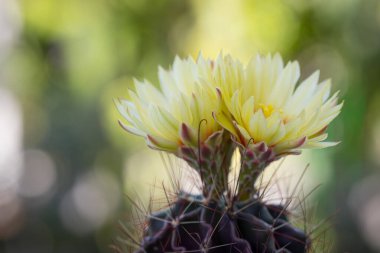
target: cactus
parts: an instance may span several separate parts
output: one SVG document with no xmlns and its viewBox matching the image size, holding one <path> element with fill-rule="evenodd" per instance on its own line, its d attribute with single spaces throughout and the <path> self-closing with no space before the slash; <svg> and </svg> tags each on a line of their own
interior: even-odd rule
<svg viewBox="0 0 380 253">
<path fill-rule="evenodd" d="M 219 253 L 223 252 L 250 253 L 273 253 L 278 252 L 297 253 L 308 252 L 311 248 L 311 235 L 290 224 L 288 205 L 275 205 L 266 203 L 255 183 L 266 167 L 275 160 L 291 154 L 299 154 L 301 149 L 329 147 L 338 144 L 334 142 L 325 142 L 327 125 L 340 113 L 343 103 L 337 104 L 337 93 L 330 97 L 330 81 L 325 81 L 318 84 L 319 75 L 318 71 L 297 86 L 300 70 L 297 62 L 289 62 L 285 66 L 280 54 L 255 57 L 245 67 L 236 59 L 220 54 L 216 60 L 205 59 L 201 54 L 196 61 L 190 57 L 186 59 L 176 58 L 170 70 L 159 69 L 160 91 L 146 80 L 143 82 L 135 81 L 135 91 L 129 91 L 129 98 L 116 101 L 118 109 L 126 121 L 119 124 L 128 132 L 143 137 L 150 148 L 168 152 L 185 161 L 199 175 L 201 182 L 201 192 L 198 196 L 178 189 L 174 200 L 168 203 L 167 209 L 146 214 L 144 231 L 140 241 L 133 240 L 130 232 L 123 230 L 131 240 L 126 242 L 138 247 L 135 253 L 159 253 L 180 252 Z M 235 150 L 240 153 L 241 161 L 235 189 L 231 189 L 228 179 L 232 157 Z"/>
<path fill-rule="evenodd" d="M 141 253 L 168 253 L 173 252 L 184 253 L 188 252 L 211 253 L 233 252 L 256 253 L 272 253 L 276 252 L 299 253 L 308 252 L 311 247 L 311 238 L 307 233 L 292 225 L 289 220 L 290 213 L 287 209 L 288 205 L 271 204 L 265 203 L 261 192 L 255 187 L 249 190 L 238 186 L 239 193 L 230 187 L 222 191 L 213 185 L 206 187 L 204 181 L 202 194 L 192 194 L 177 189 L 173 200 L 168 200 L 168 207 L 159 211 L 145 214 L 145 224 L 141 240 L 135 243 L 138 249 L 130 252 Z M 242 157 L 240 172 L 248 168 L 252 171 L 256 168 L 264 166 L 247 161 L 244 157 L 253 157 L 251 154 Z M 250 185 L 254 185 L 254 181 L 258 178 L 262 169 L 248 174 L 254 175 Z M 238 182 L 243 182 L 244 187 L 250 187 L 247 183 L 247 176 L 238 176 Z M 203 169 L 197 171 L 202 171 L 206 174 L 211 169 Z M 126 252 L 119 249 L 119 252 Z"/>
<path fill-rule="evenodd" d="M 301 230 L 291 225 L 288 220 L 285 208 L 279 205 L 267 205 L 258 198 L 252 198 L 247 201 L 238 201 L 229 206 L 223 198 L 218 201 L 207 200 L 202 196 L 197 196 L 181 193 L 176 201 L 167 209 L 152 214 L 149 219 L 149 225 L 141 246 L 137 253 L 192 252 L 207 252 L 211 253 L 234 252 L 252 253 L 257 252 L 278 252 L 299 253 L 306 252 L 310 246 L 310 238 Z"/>
<path fill-rule="evenodd" d="M 174 200 L 166 209 L 147 215 L 147 225 L 140 247 L 135 253 L 195 252 L 204 253 L 240 252 L 249 253 L 273 253 L 277 252 L 300 253 L 307 252 L 312 242 L 305 232 L 291 225 L 288 218 L 288 213 L 285 206 L 266 204 L 259 195 L 258 190 L 253 185 L 264 169 L 270 162 L 274 160 L 272 151 L 262 143 L 248 149 L 240 148 L 240 153 L 243 154 L 240 166 L 240 174 L 238 178 L 239 189 L 236 193 L 228 187 L 227 179 L 232 154 L 231 150 L 237 146 L 227 136 L 223 131 L 214 135 L 198 149 L 181 153 L 183 159 L 200 174 L 203 185 L 203 194 L 195 195 L 179 190 Z M 224 151 L 220 151 L 223 144 L 231 147 L 224 146 Z M 221 154 L 224 158 L 220 159 Z M 223 162 L 227 162 L 227 166 Z"/>
</svg>

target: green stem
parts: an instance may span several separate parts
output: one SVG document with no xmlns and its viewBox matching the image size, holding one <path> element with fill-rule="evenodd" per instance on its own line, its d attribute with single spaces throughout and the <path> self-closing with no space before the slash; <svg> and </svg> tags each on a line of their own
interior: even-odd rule
<svg viewBox="0 0 380 253">
<path fill-rule="evenodd" d="M 239 177 L 238 180 L 238 200 L 242 201 L 247 200 L 251 198 L 257 193 L 257 189 L 255 187 L 255 183 L 258 178 L 266 167 L 266 163 L 261 163 L 257 164 L 253 163 L 250 161 L 242 160 Z M 244 156 L 242 156 L 242 159 L 244 159 Z"/>
</svg>

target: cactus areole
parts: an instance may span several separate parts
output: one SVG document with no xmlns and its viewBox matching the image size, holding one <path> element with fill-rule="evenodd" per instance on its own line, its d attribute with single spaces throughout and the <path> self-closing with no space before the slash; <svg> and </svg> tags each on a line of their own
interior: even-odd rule
<svg viewBox="0 0 380 253">
<path fill-rule="evenodd" d="M 195 195 L 179 190 L 176 198 L 166 209 L 147 215 L 147 228 L 136 252 L 141 253 L 189 252 L 210 253 L 234 252 L 239 253 L 273 253 L 278 252 L 299 253 L 308 252 L 312 243 L 309 235 L 291 224 L 286 206 L 265 203 L 259 195 L 259 190 L 255 188 L 255 182 L 262 172 L 271 162 L 290 154 L 299 154 L 302 149 L 327 147 L 337 144 L 333 142 L 325 142 L 327 125 L 339 114 L 343 103 L 337 103 L 337 92 L 330 97 L 330 80 L 319 83 L 319 71 L 298 84 L 300 73 L 298 62 L 284 64 L 280 55 L 254 58 L 245 66 L 232 57 L 220 54 L 216 60 L 205 59 L 200 55 L 196 61 L 191 57 L 184 59 L 176 58 L 171 70 L 159 69 L 160 90 L 147 81 L 135 81 L 135 91 L 130 91 L 127 99 L 116 100 L 117 107 L 125 119 L 119 123 L 127 131 L 143 137 L 151 148 L 168 152 L 186 161 L 199 175 L 202 182 L 202 194 Z M 236 187 L 231 187 L 228 177 L 230 172 L 232 155 L 237 149 L 241 158 Z"/>
</svg>

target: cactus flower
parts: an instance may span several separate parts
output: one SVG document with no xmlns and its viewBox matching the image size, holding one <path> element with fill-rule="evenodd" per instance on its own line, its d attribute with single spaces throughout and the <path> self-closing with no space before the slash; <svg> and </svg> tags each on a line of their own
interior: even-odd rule
<svg viewBox="0 0 380 253">
<path fill-rule="evenodd" d="M 328 135 L 325 131 L 329 123 L 339 114 L 343 104 L 337 104 L 338 91 L 330 97 L 331 84 L 330 80 L 319 82 L 319 71 L 315 72 L 299 84 L 300 68 L 297 61 L 287 63 L 285 67 L 281 55 L 277 54 L 273 57 L 269 56 L 264 57 L 258 56 L 250 61 L 247 66 L 240 70 L 240 81 L 238 85 L 231 80 L 222 81 L 218 89 L 226 109 L 222 111 L 216 111 L 214 115 L 217 121 L 234 135 L 239 143 L 245 146 L 252 144 L 263 143 L 268 147 L 272 148 L 276 156 L 284 154 L 297 152 L 301 149 L 327 147 L 337 144 L 337 142 L 325 142 Z"/>
</svg>

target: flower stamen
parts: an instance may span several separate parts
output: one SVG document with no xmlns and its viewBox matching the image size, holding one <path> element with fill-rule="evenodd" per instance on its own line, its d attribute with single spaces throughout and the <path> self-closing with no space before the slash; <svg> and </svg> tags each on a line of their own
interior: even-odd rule
<svg viewBox="0 0 380 253">
<path fill-rule="evenodd" d="M 275 110 L 273 106 L 271 104 L 267 105 L 263 104 L 264 103 L 259 103 L 258 106 L 259 107 L 258 110 L 261 110 L 263 113 L 265 117 L 266 118 L 270 117 L 274 111 Z"/>
</svg>

